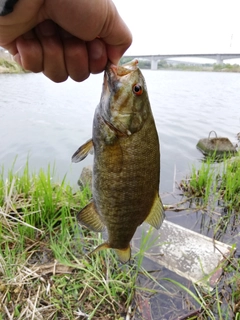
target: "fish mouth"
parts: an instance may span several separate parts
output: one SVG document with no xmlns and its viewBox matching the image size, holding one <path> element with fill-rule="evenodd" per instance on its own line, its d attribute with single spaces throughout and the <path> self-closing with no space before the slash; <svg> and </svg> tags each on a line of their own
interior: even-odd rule
<svg viewBox="0 0 240 320">
<path fill-rule="evenodd" d="M 112 91 L 116 91 L 117 88 L 122 77 L 124 77 L 136 70 L 138 67 L 138 61 L 139 60 L 135 59 L 123 65 L 116 65 L 112 64 L 109 60 L 105 69 L 104 78 L 104 87 L 105 91 L 108 88 L 110 92 Z"/>
<path fill-rule="evenodd" d="M 121 111 L 121 105 L 119 101 L 123 101 L 119 97 L 122 91 L 120 88 L 131 82 L 132 73 L 138 69 L 138 61 L 137 59 L 120 66 L 113 64 L 109 61 L 105 69 L 103 87 L 101 98 L 101 116 L 106 125 L 119 136 L 128 136 L 132 134 L 118 118 L 120 114 L 123 118 L 132 115 L 132 112 L 126 113 L 126 109 Z"/>
<path fill-rule="evenodd" d="M 126 75 L 137 69 L 138 61 L 139 60 L 135 59 L 130 62 L 123 65 L 119 65 L 117 66 L 109 62 L 108 63 L 106 67 L 106 71 L 108 75 L 113 74 L 117 77 L 125 76 Z"/>
</svg>

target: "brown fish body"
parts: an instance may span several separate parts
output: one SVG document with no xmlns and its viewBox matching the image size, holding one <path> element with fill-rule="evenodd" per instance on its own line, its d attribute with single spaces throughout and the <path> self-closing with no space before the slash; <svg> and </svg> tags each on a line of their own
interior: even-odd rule
<svg viewBox="0 0 240 320">
<path fill-rule="evenodd" d="M 115 249 L 121 261 L 126 262 L 130 257 L 130 248 L 129 244 L 138 226 L 142 224 L 145 220 L 156 228 L 160 227 L 164 217 L 163 207 L 159 195 L 160 165 L 160 156 L 158 136 L 148 97 L 145 82 L 135 60 L 128 65 L 120 67 L 108 65 L 105 74 L 105 79 L 100 103 L 96 109 L 93 124 L 93 135 L 92 140 L 78 150 L 72 158 L 76 161 L 82 160 L 90 149 L 92 143 L 94 150 L 93 179 L 93 201 L 78 214 L 79 222 L 96 231 L 102 231 L 105 225 L 108 232 L 108 241 L 96 249 L 111 248 Z"/>
<path fill-rule="evenodd" d="M 97 111 L 94 122 L 95 128 L 93 136 L 94 151 L 99 155 L 95 157 L 93 169 L 93 198 L 96 208 L 108 230 L 109 242 L 110 247 L 117 248 L 126 248 L 133 236 L 137 228 L 147 217 L 153 204 L 159 184 L 159 145 L 154 123 L 152 116 L 149 116 L 143 128 L 136 134 L 118 137 L 113 145 L 107 145 L 104 140 L 98 139 L 101 135 L 101 131 L 106 124 L 102 120 Z"/>
</svg>

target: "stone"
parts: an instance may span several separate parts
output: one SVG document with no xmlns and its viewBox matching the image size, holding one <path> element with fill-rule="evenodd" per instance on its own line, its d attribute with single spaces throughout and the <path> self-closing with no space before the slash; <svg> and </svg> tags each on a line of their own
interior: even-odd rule
<svg viewBox="0 0 240 320">
<path fill-rule="evenodd" d="M 92 166 L 87 166 L 83 168 L 78 181 L 78 184 L 81 190 L 85 187 L 88 186 L 91 192 L 92 190 Z"/>
<path fill-rule="evenodd" d="M 216 153 L 217 156 L 225 154 L 233 154 L 237 152 L 236 148 L 227 137 L 217 137 L 216 131 L 211 131 L 209 134 L 208 138 L 204 138 L 199 140 L 197 144 L 197 148 L 206 156 L 215 154 Z M 211 138 L 210 136 L 212 132 L 216 133 L 215 134 L 215 137 Z"/>
</svg>

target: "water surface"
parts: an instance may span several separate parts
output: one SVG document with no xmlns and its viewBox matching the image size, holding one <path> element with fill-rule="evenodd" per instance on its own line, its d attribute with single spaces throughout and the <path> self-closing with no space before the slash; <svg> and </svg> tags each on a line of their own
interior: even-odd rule
<svg viewBox="0 0 240 320">
<path fill-rule="evenodd" d="M 41 167 L 46 168 L 48 163 L 55 163 L 56 170 L 61 178 L 67 173 L 68 179 L 73 186 L 75 184 L 83 166 L 91 164 L 93 159 L 91 155 L 79 164 L 71 164 L 71 156 L 75 150 L 91 136 L 94 110 L 99 101 L 102 83 L 102 74 L 93 76 L 82 83 L 77 83 L 71 80 L 58 84 L 52 82 L 41 74 L 30 74 L 9 75 L 0 74 L 1 97 L 0 102 L 0 132 L 1 136 L 0 153 L 0 162 L 6 169 L 11 165 L 16 155 L 18 155 L 16 169 L 24 165 L 28 154 L 30 158 L 30 168 L 37 169 Z M 209 131 L 215 130 L 219 136 L 227 136 L 232 142 L 236 142 L 236 135 L 240 130 L 240 74 L 228 73 L 198 72 L 161 71 L 143 70 L 146 79 L 152 108 L 156 122 L 161 144 L 161 193 L 172 192 L 174 188 L 175 180 L 179 180 L 188 173 L 192 163 L 198 164 L 203 155 L 196 149 L 197 140 L 208 136 Z"/>
</svg>

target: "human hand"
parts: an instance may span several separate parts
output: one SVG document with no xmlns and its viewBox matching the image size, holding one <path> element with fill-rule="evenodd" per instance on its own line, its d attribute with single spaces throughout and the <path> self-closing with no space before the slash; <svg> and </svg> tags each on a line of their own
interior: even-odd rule
<svg viewBox="0 0 240 320">
<path fill-rule="evenodd" d="M 114 5 L 111 0 L 19 0 L 14 7 L 13 12 L 0 18 L 0 45 L 6 49 L 13 55 L 15 60 L 25 69 L 35 72 L 43 72 L 47 77 L 56 82 L 61 82 L 66 80 L 69 76 L 76 81 L 83 81 L 92 73 L 99 73 L 103 71 L 109 59 L 113 64 L 117 64 L 119 60 L 131 43 L 131 34 L 127 27 L 119 15 Z"/>
</svg>

